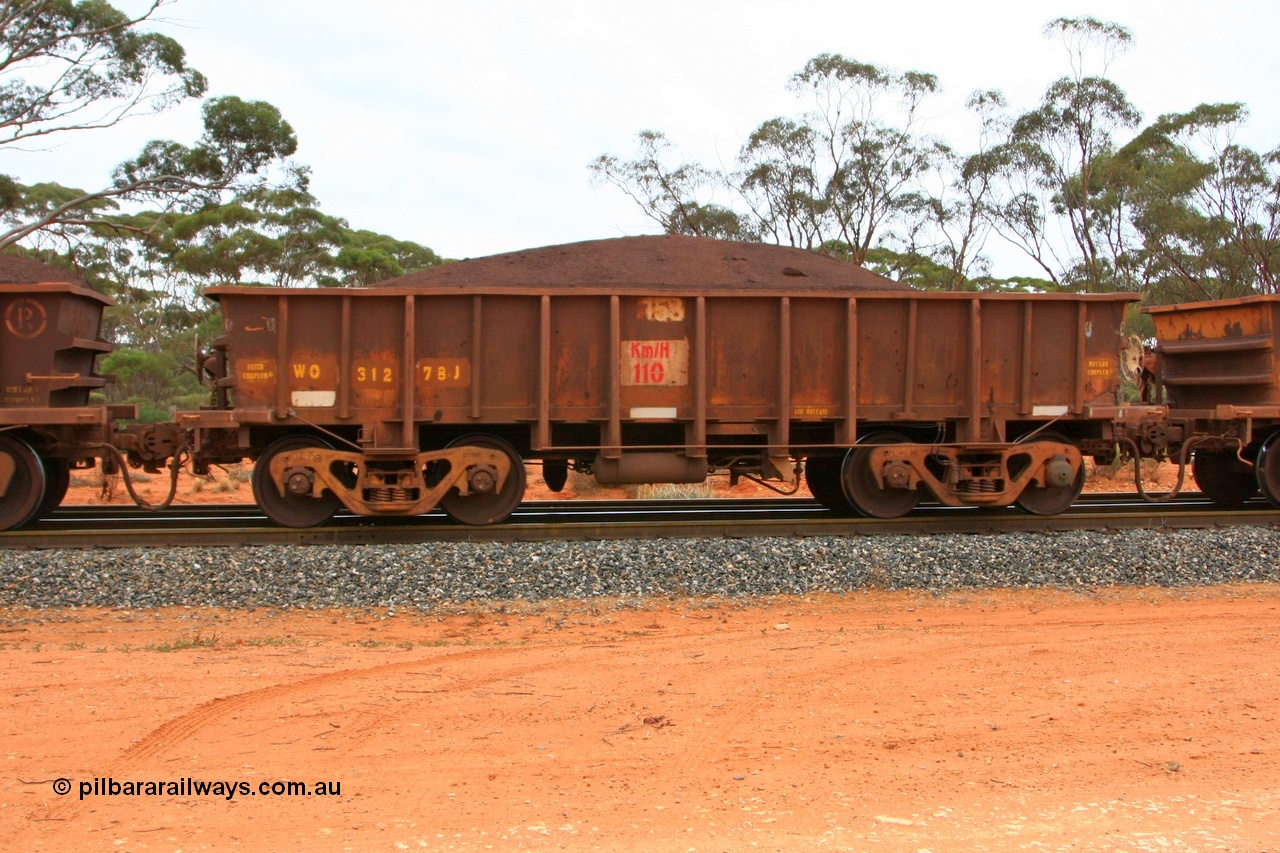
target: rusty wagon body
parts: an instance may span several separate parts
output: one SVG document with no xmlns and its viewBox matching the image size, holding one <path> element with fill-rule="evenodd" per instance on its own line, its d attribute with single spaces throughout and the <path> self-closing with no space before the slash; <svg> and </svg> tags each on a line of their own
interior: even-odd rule
<svg viewBox="0 0 1280 853">
<path fill-rule="evenodd" d="M 111 348 L 100 336 L 103 308 L 113 302 L 106 296 L 66 281 L 0 284 L 0 520 L 0 530 L 22 525 L 60 502 L 67 489 L 72 465 L 92 465 L 98 448 L 111 438 L 114 417 L 136 416 L 134 408 L 90 405 L 89 394 L 107 382 L 95 372 L 95 358 Z"/>
<path fill-rule="evenodd" d="M 255 495 L 270 517 L 300 527 L 325 520 L 340 504 L 360 514 L 415 514 L 439 505 L 461 522 L 490 523 L 504 519 L 521 499 L 525 460 L 540 460 L 548 485 L 562 484 L 569 468 L 590 472 L 602 483 L 698 482 L 714 469 L 796 488 L 802 471 L 815 495 L 831 508 L 884 517 L 902 515 L 928 495 L 950 505 L 1018 505 L 1033 512 L 1060 512 L 1078 494 L 1084 475 L 1082 456 L 1111 451 L 1124 309 L 1134 296 L 927 293 L 900 289 L 857 289 L 794 270 L 782 284 L 754 280 L 696 286 L 678 276 L 647 282 L 523 284 L 517 275 L 503 281 L 423 280 L 352 289 L 213 288 L 226 324 L 209 366 L 217 376 L 214 408 L 178 416 L 192 432 L 198 461 L 256 458 Z"/>
<path fill-rule="evenodd" d="M 341 506 L 363 515 L 413 515 L 440 506 L 457 521 L 480 525 L 504 520 L 524 496 L 526 462 L 540 463 L 549 487 L 560 488 L 572 468 L 608 484 L 702 481 L 711 471 L 759 479 L 786 493 L 802 484 L 832 510 L 895 518 L 928 497 L 949 505 L 1006 506 L 1047 514 L 1064 511 L 1081 490 L 1085 456 L 1108 457 L 1129 427 L 1117 399 L 1123 316 L 1132 295 L 920 293 L 847 264 L 796 249 L 654 236 L 560 246 L 453 264 L 361 289 L 212 288 L 226 327 L 201 367 L 214 386 L 209 407 L 176 413 L 172 424 L 119 424 L 134 408 L 92 405 L 88 394 L 105 381 L 94 372 L 94 357 L 110 349 L 100 338 L 101 311 L 111 300 L 71 282 L 0 288 L 0 380 L 0 529 L 19 525 L 59 502 L 72 466 L 159 466 L 189 457 L 198 473 L 217 463 L 254 459 L 254 497 L 269 518 L 291 527 L 320 524 Z"/>
<path fill-rule="evenodd" d="M 1155 382 L 1162 391 L 1168 414 L 1162 425 L 1168 451 L 1184 456 L 1191 453 L 1193 474 L 1202 491 L 1216 502 L 1228 506 L 1239 505 L 1259 491 L 1272 503 L 1280 507 L 1280 428 L 1280 294 L 1145 308 L 1155 324 L 1157 339 Z"/>
</svg>

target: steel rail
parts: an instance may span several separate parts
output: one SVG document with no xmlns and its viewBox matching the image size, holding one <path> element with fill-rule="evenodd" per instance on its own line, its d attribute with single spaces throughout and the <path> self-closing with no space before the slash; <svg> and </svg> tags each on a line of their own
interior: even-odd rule
<svg viewBox="0 0 1280 853">
<path fill-rule="evenodd" d="M 1032 516 L 1013 509 L 952 508 L 926 505 L 899 519 L 839 518 L 812 500 L 800 498 L 721 500 L 612 501 L 554 501 L 525 503 L 505 524 L 483 527 L 456 525 L 440 512 L 409 518 L 371 519 L 341 514 L 324 526 L 299 530 L 274 526 L 254 507 L 246 505 L 190 505 L 147 514 L 132 507 L 65 507 L 30 527 L 0 534 L 0 549 L 24 549 L 210 546 L 404 544 L 438 542 L 487 542 L 677 538 L 729 538 L 963 533 L 986 534 L 1088 530 L 1216 528 L 1234 526 L 1280 526 L 1280 510 L 1258 498 L 1238 510 L 1221 510 L 1194 492 L 1158 506 L 1143 502 L 1131 494 L 1088 494 L 1062 516 Z"/>
</svg>

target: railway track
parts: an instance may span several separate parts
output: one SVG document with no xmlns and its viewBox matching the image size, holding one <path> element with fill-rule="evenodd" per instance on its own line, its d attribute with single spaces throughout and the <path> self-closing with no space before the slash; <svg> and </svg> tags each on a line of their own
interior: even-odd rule
<svg viewBox="0 0 1280 853">
<path fill-rule="evenodd" d="M 459 526 L 439 511 L 409 518 L 367 518 L 342 514 L 320 528 L 293 529 L 274 526 L 252 505 L 190 505 L 154 512 L 123 506 L 66 506 L 28 528 L 0 533 L 0 548 L 15 549 L 336 544 L 390 544 L 462 541 L 537 541 L 597 539 L 851 535 L 1042 532 L 1074 530 L 1209 528 L 1245 525 L 1280 526 L 1280 511 L 1259 497 L 1238 510 L 1222 510 L 1194 492 L 1160 505 L 1139 501 L 1131 494 L 1089 493 L 1063 515 L 1048 517 L 1027 515 L 1015 509 L 986 510 L 923 505 L 909 517 L 889 520 L 837 517 L 815 501 L 802 498 L 658 501 L 548 501 L 523 503 L 507 523 L 485 527 Z"/>
</svg>

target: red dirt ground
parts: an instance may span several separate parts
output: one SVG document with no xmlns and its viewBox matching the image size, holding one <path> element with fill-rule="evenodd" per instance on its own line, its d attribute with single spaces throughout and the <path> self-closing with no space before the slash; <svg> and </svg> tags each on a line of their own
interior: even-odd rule
<svg viewBox="0 0 1280 853">
<path fill-rule="evenodd" d="M 0 623 L 6 701 L 0 709 L 8 768 L 0 779 L 0 848 L 7 850 L 484 850 L 732 851 L 747 850 L 1223 850 L 1258 853 L 1280 847 L 1280 677 L 1276 655 L 1280 585 L 1195 590 L 970 591 L 944 595 L 880 592 L 757 600 L 662 600 L 637 610 L 597 601 L 466 608 L 436 616 L 347 611 L 3 611 Z M 225 782 L 235 794 L 92 795 L 94 779 L 117 784 Z M 285 781 L 325 784 L 326 796 L 271 796 L 257 786 Z"/>
<path fill-rule="evenodd" d="M 1280 615 L 1280 584 L 1186 590 L 964 591 L 942 595 L 880 591 L 745 601 L 706 599 L 655 600 L 640 608 L 599 600 L 474 605 L 431 614 L 344 610 L 0 610 L 0 685 L 8 699 L 0 708 L 8 772 L 0 776 L 0 850 L 530 850 L 683 851 L 1218 850 L 1255 853 L 1280 849 L 1280 674 L 1275 651 Z M 325 796 L 270 796 L 271 784 L 288 781 L 325 785 Z M 193 793 L 187 780 L 228 785 L 232 793 Z"/>
</svg>

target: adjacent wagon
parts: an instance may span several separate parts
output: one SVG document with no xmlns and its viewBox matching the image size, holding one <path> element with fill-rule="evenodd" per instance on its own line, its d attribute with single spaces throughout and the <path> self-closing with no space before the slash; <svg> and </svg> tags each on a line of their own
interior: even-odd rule
<svg viewBox="0 0 1280 853">
<path fill-rule="evenodd" d="M 90 405 L 89 394 L 107 382 L 95 372 L 95 358 L 111 348 L 100 336 L 102 311 L 112 300 L 87 288 L 66 280 L 0 283 L 0 530 L 19 526 L 59 504 L 67 490 L 72 466 L 91 466 L 99 449 L 112 433 L 113 418 L 136 416 L 134 408 Z"/>
<path fill-rule="evenodd" d="M 1185 456 L 1191 451 L 1193 475 L 1202 491 L 1218 503 L 1235 507 L 1260 491 L 1272 504 L 1280 505 L 1280 295 L 1265 295 L 1238 299 L 1144 308 L 1155 324 L 1158 344 L 1154 382 L 1162 388 L 1169 415 L 1162 424 L 1171 451 Z"/>
</svg>

